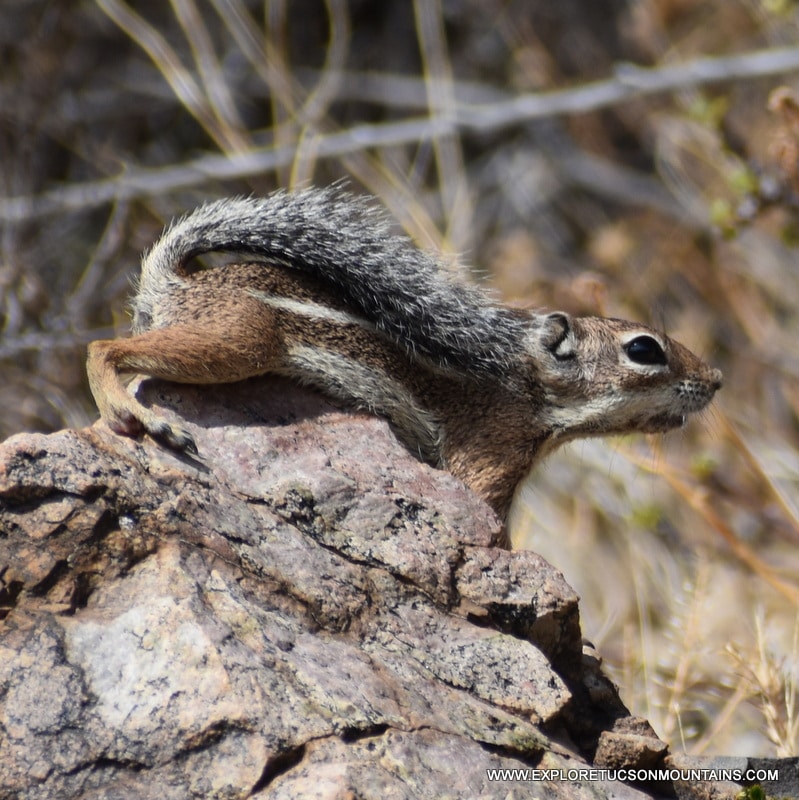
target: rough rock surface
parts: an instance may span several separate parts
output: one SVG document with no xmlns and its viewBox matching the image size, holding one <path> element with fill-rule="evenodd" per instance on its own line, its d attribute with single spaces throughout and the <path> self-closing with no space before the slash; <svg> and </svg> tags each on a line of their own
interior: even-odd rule
<svg viewBox="0 0 799 800">
<path fill-rule="evenodd" d="M 635 766 L 641 752 L 649 767 L 666 748 L 633 723 L 591 654 L 583 656 L 576 596 L 557 571 L 534 553 L 499 550 L 500 526 L 489 509 L 449 475 L 420 464 L 399 446 L 384 421 L 337 411 L 318 398 L 275 380 L 266 379 L 208 390 L 146 382 L 139 391 L 152 404 L 176 409 L 194 433 L 202 459 L 175 454 L 153 443 L 116 437 L 102 425 L 48 435 L 20 434 L 0 447 L 0 798 L 454 798 L 469 797 L 638 798 L 656 796 L 646 788 L 586 779 L 490 780 L 491 769 L 583 769 L 598 748 L 605 765 Z"/>
</svg>

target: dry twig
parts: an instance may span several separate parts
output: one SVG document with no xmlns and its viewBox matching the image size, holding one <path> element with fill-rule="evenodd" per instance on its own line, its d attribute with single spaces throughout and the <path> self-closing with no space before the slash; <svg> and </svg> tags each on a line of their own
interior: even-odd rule
<svg viewBox="0 0 799 800">
<path fill-rule="evenodd" d="M 615 105 L 636 96 L 648 95 L 722 82 L 773 75 L 799 70 L 799 47 L 769 49 L 731 57 L 701 58 L 681 64 L 648 69 L 621 63 L 612 78 L 564 90 L 526 95 L 475 105 L 455 104 L 451 113 L 376 125 L 358 125 L 343 131 L 318 136 L 313 143 L 317 158 L 338 158 L 373 148 L 386 147 L 439 139 L 462 130 L 486 131 L 502 129 L 537 119 L 565 114 L 579 114 Z M 34 196 L 0 198 L 0 220 L 11 221 L 33 219 L 65 211 L 95 207 L 110 202 L 189 188 L 211 180 L 226 180 L 251 177 L 292 163 L 296 155 L 295 146 L 287 145 L 276 148 L 254 148 L 228 155 L 207 155 L 185 163 L 153 169 L 130 169 L 121 176 L 62 187 Z M 219 123 L 194 93 L 199 90 L 192 78 L 188 82 L 164 51 L 166 73 L 173 76 L 176 90 L 185 95 L 204 125 L 212 129 Z M 104 7 L 117 9 L 123 5 L 115 0 L 101 0 Z M 150 36 L 151 50 L 155 43 Z M 133 23 L 126 17 L 128 27 Z"/>
</svg>

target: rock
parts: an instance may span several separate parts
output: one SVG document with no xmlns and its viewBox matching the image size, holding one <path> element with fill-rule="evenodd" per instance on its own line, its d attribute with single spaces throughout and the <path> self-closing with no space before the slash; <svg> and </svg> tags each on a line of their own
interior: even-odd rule
<svg viewBox="0 0 799 800">
<path fill-rule="evenodd" d="M 384 421 L 338 411 L 317 397 L 273 378 L 202 390 L 146 381 L 139 390 L 145 400 L 187 420 L 202 455 L 197 459 L 112 434 L 101 422 L 88 430 L 12 436 L 0 448 L 0 705 L 0 798 L 232 798 L 653 797 L 609 779 L 565 778 L 569 769 L 585 769 L 603 734 L 629 715 L 594 657 L 583 656 L 576 595 L 556 570 L 535 554 L 497 549 L 502 530 L 492 512 L 452 476 L 419 463 L 398 444 Z"/>
<path fill-rule="evenodd" d="M 631 717 L 617 719 L 612 729 L 604 731 L 600 734 L 598 747 L 594 755 L 594 765 L 611 769 L 620 769 L 634 764 L 638 769 L 655 768 L 668 751 L 667 745 L 658 738 L 655 732 L 646 720 Z"/>
</svg>

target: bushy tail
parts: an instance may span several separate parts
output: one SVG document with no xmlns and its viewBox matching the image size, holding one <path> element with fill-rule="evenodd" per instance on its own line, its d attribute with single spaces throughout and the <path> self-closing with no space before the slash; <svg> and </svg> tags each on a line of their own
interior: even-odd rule
<svg viewBox="0 0 799 800">
<path fill-rule="evenodd" d="M 185 269 L 192 258 L 215 250 L 247 254 L 307 273 L 335 288 L 336 294 L 412 355 L 421 355 L 441 365 L 498 374 L 521 350 L 522 324 L 514 313 L 492 304 L 481 290 L 452 280 L 436 261 L 417 249 L 406 237 L 392 234 L 385 214 L 366 200 L 335 188 L 276 193 L 266 198 L 235 198 L 216 201 L 199 208 L 173 223 L 143 259 L 137 304 L 155 303 Z"/>
</svg>

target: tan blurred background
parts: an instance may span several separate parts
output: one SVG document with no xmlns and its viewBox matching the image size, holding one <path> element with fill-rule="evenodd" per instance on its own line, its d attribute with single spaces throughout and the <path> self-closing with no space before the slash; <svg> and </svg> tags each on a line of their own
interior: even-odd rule
<svg viewBox="0 0 799 800">
<path fill-rule="evenodd" d="M 670 436 L 578 443 L 553 457 L 533 479 L 514 521 L 517 541 L 546 555 L 581 594 L 584 633 L 597 646 L 632 712 L 649 717 L 660 736 L 693 753 L 796 755 L 799 748 L 797 609 L 799 598 L 799 281 L 797 277 L 797 120 L 790 92 L 767 108 L 775 87 L 799 88 L 799 4 L 786 0 L 326 0 L 141 0 L 6 0 L 0 10 L 0 439 L 17 432 L 89 425 L 96 417 L 82 368 L 87 341 L 127 332 L 125 301 L 140 254 L 170 218 L 212 197 L 346 178 L 354 190 L 374 193 L 421 246 L 445 252 L 510 302 L 635 319 L 661 327 L 725 372 L 725 386 L 711 411 Z"/>
</svg>

